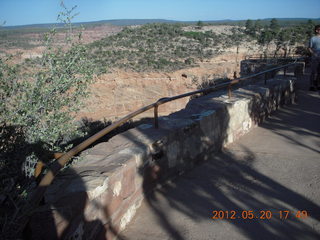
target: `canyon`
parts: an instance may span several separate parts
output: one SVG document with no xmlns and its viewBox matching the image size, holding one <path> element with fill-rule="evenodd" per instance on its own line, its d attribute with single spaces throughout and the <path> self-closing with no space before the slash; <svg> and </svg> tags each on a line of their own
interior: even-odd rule
<svg viewBox="0 0 320 240">
<path fill-rule="evenodd" d="M 243 42 L 237 47 L 231 47 L 227 49 L 221 49 L 220 54 L 209 59 L 205 59 L 198 61 L 191 67 L 178 70 L 171 72 L 138 72 L 117 68 L 110 69 L 105 73 L 94 77 L 94 82 L 90 87 L 90 96 L 84 102 L 84 106 L 76 116 L 77 121 L 83 118 L 93 121 L 113 121 L 122 117 L 140 108 L 156 101 L 161 98 L 177 95 L 198 89 L 217 79 L 226 78 L 232 79 L 235 75 L 239 77 L 240 61 L 244 59 L 249 55 L 261 53 L 261 51 L 256 43 Z M 11 47 L 7 49 L 4 39 L 0 43 L 0 54 L 11 54 L 13 62 L 18 63 L 22 63 L 26 58 L 31 58 L 41 57 L 45 47 L 41 43 L 41 33 L 26 33 L 18 36 L 21 39 L 16 39 L 16 43 Z M 124 28 L 119 26 L 104 25 L 85 28 L 82 31 L 82 38 L 84 43 L 88 44 L 108 36 L 114 35 L 120 32 Z M 231 36 L 233 26 L 218 25 L 216 26 L 205 26 L 198 30 L 195 26 L 191 26 L 183 27 L 184 31 L 191 31 L 200 32 L 211 31 L 218 35 L 223 34 Z M 159 109 L 160 116 L 169 114 L 184 108 L 190 98 L 185 98 L 163 105 Z M 60 46 L 63 42 L 66 34 L 62 32 L 57 32 L 54 42 L 55 46 Z M 153 111 L 148 111 L 141 115 L 140 118 L 149 117 L 153 117 Z M 30 47 L 27 48 L 18 45 L 23 37 L 24 43 Z M 140 26 L 128 26 L 133 29 Z M 78 33 L 79 29 L 75 30 L 74 34 Z"/>
<path fill-rule="evenodd" d="M 110 73 L 103 74 L 95 77 L 95 81 L 90 88 L 91 95 L 85 102 L 84 107 L 77 116 L 79 118 L 88 118 L 94 120 L 115 120 L 124 116 L 142 107 L 152 103 L 163 97 L 170 97 L 199 89 L 202 86 L 217 79 L 226 78 L 233 79 L 235 71 L 239 77 L 239 62 L 247 56 L 246 48 L 242 48 L 238 55 L 235 48 L 227 50 L 224 54 L 203 62 L 199 62 L 197 67 L 183 69 L 173 72 L 148 72 L 142 73 L 125 71 L 120 69 L 115 69 Z M 184 98 L 161 106 L 159 109 L 159 115 L 167 115 L 178 110 L 183 109 L 189 100 L 189 98 Z M 153 111 L 151 110 L 141 115 L 141 117 L 153 117 Z"/>
</svg>

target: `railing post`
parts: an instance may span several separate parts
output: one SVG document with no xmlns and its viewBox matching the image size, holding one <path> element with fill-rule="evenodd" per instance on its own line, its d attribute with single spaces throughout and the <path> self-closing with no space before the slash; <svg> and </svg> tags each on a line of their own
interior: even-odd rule
<svg viewBox="0 0 320 240">
<path fill-rule="evenodd" d="M 229 99 L 232 97 L 231 84 L 229 84 L 228 89 L 228 95 Z"/>
<path fill-rule="evenodd" d="M 157 130 L 159 126 L 158 123 L 158 105 L 155 105 L 154 108 L 154 126 Z"/>
<path fill-rule="evenodd" d="M 284 69 L 284 76 L 286 76 L 287 68 L 286 66 Z"/>
</svg>

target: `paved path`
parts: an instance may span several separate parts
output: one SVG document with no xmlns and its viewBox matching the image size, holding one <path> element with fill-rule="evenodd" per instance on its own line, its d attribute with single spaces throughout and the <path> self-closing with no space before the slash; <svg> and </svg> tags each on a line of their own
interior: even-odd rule
<svg viewBox="0 0 320 240">
<path fill-rule="evenodd" d="M 320 239 L 320 96 L 318 92 L 308 92 L 305 78 L 298 82 L 299 94 L 298 104 L 283 108 L 274 114 L 260 126 L 220 153 L 212 156 L 210 160 L 156 191 L 154 195 L 145 200 L 129 227 L 122 233 L 119 239 L 134 240 L 159 240 L 174 239 L 178 240 L 187 239 L 203 240 L 212 239 L 222 240 L 237 239 L 291 239 Z M 307 211 L 308 217 L 300 218 L 295 214 L 303 210 Z M 224 219 L 212 219 L 214 211 L 220 211 L 220 217 Z M 255 219 L 242 219 L 252 215 L 248 211 L 253 211 Z M 271 219 L 258 219 L 265 213 Z M 228 212 L 229 219 L 225 218 Z M 272 213 L 270 217 L 268 210 Z"/>
</svg>

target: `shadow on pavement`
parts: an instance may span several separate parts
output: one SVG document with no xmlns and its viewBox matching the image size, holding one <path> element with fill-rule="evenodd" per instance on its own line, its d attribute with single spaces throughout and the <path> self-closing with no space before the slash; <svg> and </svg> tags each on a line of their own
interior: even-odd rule
<svg viewBox="0 0 320 240">
<path fill-rule="evenodd" d="M 166 236 L 170 239 L 194 239 L 194 231 L 199 231 L 206 234 L 198 234 L 198 236 L 215 236 L 213 225 L 217 222 L 225 221 L 237 228 L 237 233 L 248 239 L 320 239 L 320 234 L 310 227 L 303 219 L 296 216 L 298 210 L 307 210 L 310 219 L 320 222 L 320 206 L 255 170 L 251 166 L 255 160 L 255 155 L 247 149 L 242 149 L 247 153 L 240 158 L 229 152 L 220 153 L 202 165 L 178 179 L 175 183 L 170 183 L 160 189 L 155 190 L 154 194 L 147 196 L 146 202 Z M 273 216 L 269 219 L 243 219 L 246 215 L 242 216 L 242 211 L 254 211 L 255 217 L 263 217 L 263 211 L 271 211 Z M 212 219 L 215 215 L 214 211 L 224 211 L 235 212 L 235 219 Z M 181 226 L 177 217 L 177 212 L 187 218 L 196 225 L 187 228 Z M 286 211 L 290 211 L 287 219 L 280 219 L 280 211 Z M 203 220 L 208 222 L 201 227 Z M 196 223 L 200 223 L 199 228 Z"/>
</svg>

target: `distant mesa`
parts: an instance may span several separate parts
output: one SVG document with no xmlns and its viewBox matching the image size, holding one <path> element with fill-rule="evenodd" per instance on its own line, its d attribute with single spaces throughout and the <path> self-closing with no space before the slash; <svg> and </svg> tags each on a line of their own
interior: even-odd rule
<svg viewBox="0 0 320 240">
<path fill-rule="evenodd" d="M 78 22 L 73 25 L 99 25 L 108 24 L 117 26 L 121 26 L 140 25 L 152 23 L 178 23 L 195 24 L 200 20 L 191 21 L 165 20 L 167 19 L 114 19 L 110 20 L 104 20 L 88 22 Z M 64 27 L 64 23 L 46 23 L 44 24 L 32 24 L 26 25 L 6 26 L 1 27 L 7 29 L 24 28 L 51 28 L 52 26 L 59 27 Z M 320 18 L 277 18 L 279 24 L 284 23 L 288 24 L 288 22 L 295 24 L 301 22 L 306 22 L 310 19 L 317 23 L 320 23 Z M 216 24 L 224 24 L 228 25 L 239 24 L 244 24 L 247 19 L 239 20 L 224 19 L 220 20 L 201 20 L 203 23 Z M 269 23 L 272 18 L 267 18 L 263 19 L 259 19 L 263 22 L 265 21 Z M 251 19 L 254 20 L 256 19 Z"/>
</svg>

